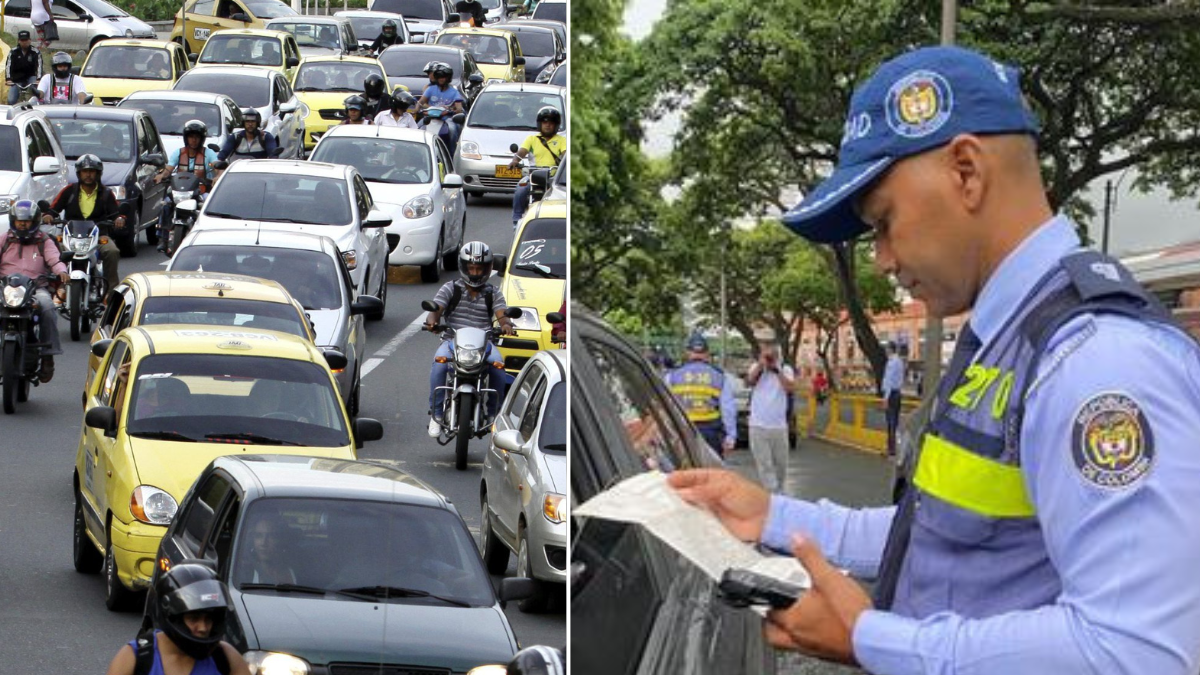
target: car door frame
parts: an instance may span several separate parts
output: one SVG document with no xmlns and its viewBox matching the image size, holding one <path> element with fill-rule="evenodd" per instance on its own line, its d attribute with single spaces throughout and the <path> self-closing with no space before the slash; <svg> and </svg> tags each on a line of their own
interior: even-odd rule
<svg viewBox="0 0 1200 675">
<path fill-rule="evenodd" d="M 27 157 L 27 164 L 34 201 L 43 200 L 51 201 L 67 184 L 66 169 L 66 161 L 51 124 L 45 118 L 30 116 L 22 127 L 21 132 L 24 136 L 24 148 L 27 155 L 29 138 L 33 137 L 35 144 L 42 145 L 43 140 L 46 146 L 39 150 L 38 156 L 48 156 L 58 159 L 60 170 L 54 174 L 37 175 L 33 173 L 34 157 Z M 38 139 L 34 130 L 40 131 L 42 138 Z M 46 154 L 46 150 L 50 150 L 50 154 Z"/>
<path fill-rule="evenodd" d="M 160 154 L 166 161 L 166 152 L 159 133 L 149 113 L 139 112 L 135 117 L 135 124 L 139 125 L 142 131 L 138 134 L 140 147 L 143 132 L 148 143 L 147 147 L 138 149 L 136 168 L 136 180 L 142 195 L 142 205 L 141 223 L 147 223 L 158 218 L 160 214 L 162 200 L 165 196 L 169 187 L 169 181 L 154 182 L 153 178 L 161 170 L 158 166 L 142 161 L 143 157 L 150 154 Z"/>
<path fill-rule="evenodd" d="M 84 425 L 85 484 L 88 488 L 87 492 L 81 491 L 85 496 L 83 504 L 93 510 L 89 515 L 95 519 L 88 524 L 96 526 L 92 533 L 103 546 L 108 538 L 106 516 L 112 509 L 108 493 L 110 485 L 119 483 L 120 478 L 112 475 L 112 466 L 124 466 L 123 462 L 113 462 L 118 450 L 124 455 L 122 442 L 122 417 L 125 406 L 117 412 L 117 429 L 111 432 Z M 114 404 L 121 389 L 119 368 L 128 362 L 132 371 L 132 347 L 126 340 L 118 339 L 111 346 L 101 367 L 104 375 L 93 382 L 89 393 L 88 402 L 95 405 L 84 407 L 109 406 L 116 408 Z M 110 367 L 114 373 L 110 391 L 106 391 Z M 88 473 L 86 464 L 90 458 L 92 462 L 92 471 Z M 89 493 L 92 501 L 88 503 L 87 497 Z M 124 387 L 129 387 L 127 377 Z"/>
<path fill-rule="evenodd" d="M 517 495 L 517 482 L 513 482 L 513 454 L 496 446 L 494 441 L 488 443 L 489 461 L 485 462 L 485 467 L 491 467 L 488 477 L 488 503 L 494 517 L 494 533 L 511 548 L 516 550 L 518 524 L 522 506 Z M 518 429 L 538 384 L 546 380 L 545 368 L 532 359 L 509 387 L 510 394 L 506 398 L 495 420 L 496 433 Z M 522 388 L 529 384 L 529 394 L 521 398 Z M 520 409 L 513 421 L 514 407 L 519 405 Z"/>
<path fill-rule="evenodd" d="M 463 194 L 463 187 L 453 188 L 444 186 L 445 176 L 441 176 L 437 181 L 444 201 L 443 206 L 443 213 L 448 213 L 450 217 L 444 217 L 444 227 L 454 228 L 448 235 L 444 244 L 450 247 L 454 247 L 465 238 L 465 198 Z M 446 175 L 455 173 L 453 158 L 448 149 L 439 137 L 434 136 L 433 140 L 436 152 L 440 154 L 440 161 L 444 162 L 447 169 Z M 452 235 L 457 232 L 457 239 Z"/>
</svg>

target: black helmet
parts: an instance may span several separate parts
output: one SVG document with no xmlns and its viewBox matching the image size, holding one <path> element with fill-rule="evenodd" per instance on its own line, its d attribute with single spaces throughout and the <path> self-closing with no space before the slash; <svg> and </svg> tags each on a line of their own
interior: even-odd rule
<svg viewBox="0 0 1200 675">
<path fill-rule="evenodd" d="M 566 670 L 561 652 L 554 648 L 543 646 L 530 646 L 516 653 L 508 665 L 506 675 L 565 675 Z"/>
<path fill-rule="evenodd" d="M 81 156 L 77 159 L 74 165 L 77 179 L 82 170 L 90 169 L 98 171 L 98 179 L 102 176 L 103 170 L 103 163 L 96 155 L 88 153 Z"/>
<path fill-rule="evenodd" d="M 344 101 L 344 106 L 347 111 L 353 109 L 359 110 L 361 113 L 365 108 L 366 103 L 363 97 L 359 95 L 353 95 L 348 97 Z"/>
<path fill-rule="evenodd" d="M 9 227 L 19 241 L 23 243 L 27 243 L 33 240 L 39 230 L 40 209 L 36 203 L 30 200 L 19 200 L 12 204 L 9 210 Z M 24 230 L 16 229 L 16 221 L 31 221 L 30 227 Z"/>
<path fill-rule="evenodd" d="M 433 74 L 435 80 L 442 77 L 453 78 L 453 71 L 450 65 L 442 62 L 434 63 Z"/>
<path fill-rule="evenodd" d="M 197 119 L 192 119 L 185 123 L 182 134 L 185 140 L 189 134 L 198 134 L 201 136 L 202 140 L 207 137 L 207 127 L 205 123 Z"/>
<path fill-rule="evenodd" d="M 391 19 L 387 19 L 382 25 L 382 33 L 385 35 L 395 35 L 397 31 L 397 25 L 395 21 Z"/>
<path fill-rule="evenodd" d="M 431 61 L 424 65 L 423 72 L 427 75 L 431 73 L 439 63 L 435 61 Z"/>
<path fill-rule="evenodd" d="M 66 65 L 68 68 L 68 73 L 72 63 L 72 57 L 64 51 L 59 51 L 54 54 L 52 58 L 52 68 L 57 74 L 59 65 Z"/>
<path fill-rule="evenodd" d="M 486 243 L 479 241 L 473 241 L 465 244 L 461 249 L 458 257 L 460 273 L 466 285 L 475 288 L 480 288 L 489 282 L 494 260 L 490 249 Z M 483 265 L 482 273 L 475 275 L 471 275 L 468 270 L 468 265 Z"/>
<path fill-rule="evenodd" d="M 414 96 L 407 90 L 400 86 L 397 86 L 392 95 L 392 108 L 406 110 L 416 105 L 417 102 Z"/>
<path fill-rule="evenodd" d="M 536 121 L 539 127 L 543 121 L 551 121 L 555 123 L 556 127 L 561 127 L 562 121 L 562 116 L 559 110 L 551 106 L 545 106 L 538 110 L 536 117 Z"/>
<path fill-rule="evenodd" d="M 384 91 L 384 80 L 378 73 L 372 73 L 364 79 L 364 91 L 369 98 L 380 98 Z"/>
<path fill-rule="evenodd" d="M 155 628 L 164 632 L 168 638 L 186 654 L 196 660 L 207 658 L 216 649 L 224 636 L 229 603 L 226 585 L 220 581 L 213 570 L 203 564 L 183 563 L 173 567 L 159 577 L 153 588 L 153 606 L 148 609 Z M 182 618 L 186 613 L 206 610 L 212 614 L 213 625 L 208 637 L 200 638 L 193 635 Z"/>
<path fill-rule="evenodd" d="M 243 122 L 248 118 L 254 118 L 261 126 L 261 115 L 256 108 L 249 107 L 242 110 L 241 113 L 243 118 Z"/>
</svg>

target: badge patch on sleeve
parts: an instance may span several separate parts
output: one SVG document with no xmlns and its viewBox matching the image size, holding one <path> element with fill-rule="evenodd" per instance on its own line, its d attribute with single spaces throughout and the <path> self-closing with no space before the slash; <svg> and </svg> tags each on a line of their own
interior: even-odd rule
<svg viewBox="0 0 1200 675">
<path fill-rule="evenodd" d="M 1154 454 L 1153 437 L 1145 416 L 1136 402 L 1124 394 L 1110 392 L 1096 395 L 1081 406 L 1073 422 L 1072 437 L 1073 459 L 1081 475 L 1089 482 L 1099 487 L 1119 490 L 1134 485 L 1148 473 L 1153 463 Z"/>
</svg>

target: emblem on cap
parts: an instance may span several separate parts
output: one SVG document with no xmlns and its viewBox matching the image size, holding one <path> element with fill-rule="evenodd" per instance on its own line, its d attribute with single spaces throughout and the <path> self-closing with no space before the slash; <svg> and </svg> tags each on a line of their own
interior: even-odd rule
<svg viewBox="0 0 1200 675">
<path fill-rule="evenodd" d="M 1136 401 L 1124 394 L 1112 392 L 1095 395 L 1081 406 L 1074 420 L 1071 445 L 1074 462 L 1084 479 L 1100 488 L 1123 489 L 1135 484 L 1147 474 L 1152 466 L 1154 455 L 1153 437 L 1145 416 Z"/>
<path fill-rule="evenodd" d="M 907 138 L 922 138 L 935 132 L 949 119 L 953 103 L 952 91 L 946 80 L 936 72 L 921 70 L 909 74 L 899 80 L 889 89 L 885 104 L 888 124 L 895 133 Z"/>
</svg>

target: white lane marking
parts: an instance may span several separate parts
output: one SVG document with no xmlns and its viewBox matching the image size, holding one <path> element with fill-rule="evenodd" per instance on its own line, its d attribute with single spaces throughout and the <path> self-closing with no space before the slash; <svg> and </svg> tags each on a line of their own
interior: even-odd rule
<svg viewBox="0 0 1200 675">
<path fill-rule="evenodd" d="M 384 359 L 380 358 L 369 358 L 364 364 L 361 372 L 360 377 L 365 377 L 376 367 L 382 363 Z"/>
<path fill-rule="evenodd" d="M 404 341 L 416 334 L 423 327 L 426 314 L 422 313 L 403 329 L 364 363 L 360 378 L 364 378 L 386 359 L 392 355 Z"/>
</svg>

